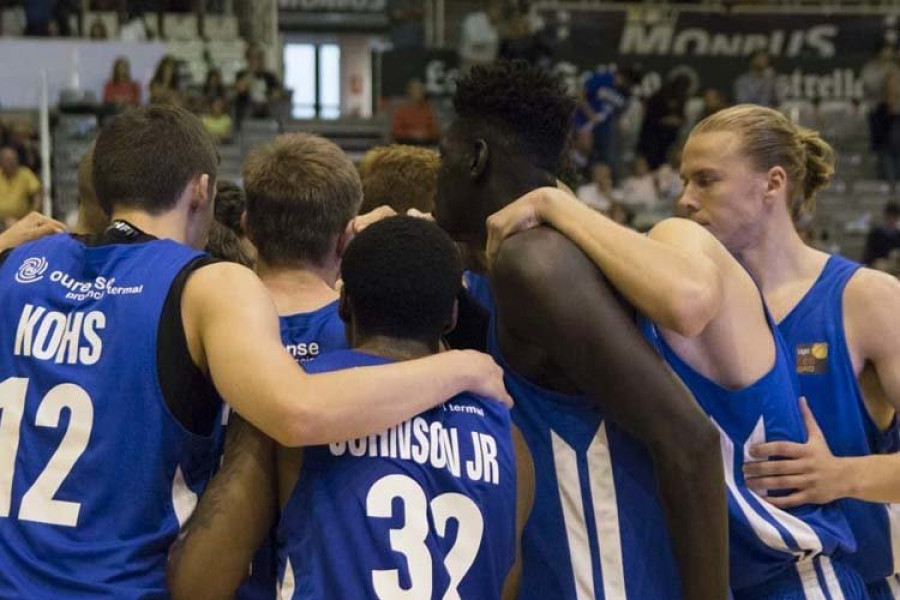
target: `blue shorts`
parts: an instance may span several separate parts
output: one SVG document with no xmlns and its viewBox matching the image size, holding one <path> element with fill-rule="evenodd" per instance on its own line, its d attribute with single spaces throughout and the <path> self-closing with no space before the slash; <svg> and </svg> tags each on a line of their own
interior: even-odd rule
<svg viewBox="0 0 900 600">
<path fill-rule="evenodd" d="M 891 577 L 875 583 L 871 583 L 867 584 L 870 600 L 900 600 L 900 576 L 895 575 Z"/>
<path fill-rule="evenodd" d="M 854 569 L 841 561 L 824 556 L 818 556 L 811 559 L 804 559 L 797 562 L 781 576 L 758 586 L 734 591 L 734 600 L 869 600 L 867 589 L 862 579 Z"/>
</svg>

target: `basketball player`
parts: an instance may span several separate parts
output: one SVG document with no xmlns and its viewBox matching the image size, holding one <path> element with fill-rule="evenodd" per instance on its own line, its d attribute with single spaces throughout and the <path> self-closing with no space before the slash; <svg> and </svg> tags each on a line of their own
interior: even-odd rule
<svg viewBox="0 0 900 600">
<path fill-rule="evenodd" d="M 834 151 L 817 133 L 796 126 L 778 111 L 743 104 L 702 121 L 690 134 L 681 167 L 688 187 L 678 206 L 715 236 L 747 268 L 759 286 L 792 355 L 801 393 L 809 400 L 800 404 L 810 436 L 806 444 L 777 441 L 749 449 L 750 455 L 762 462 L 744 464 L 748 485 L 757 491 L 790 490 L 767 499 L 782 509 L 810 503 L 823 504 L 838 499 L 856 538 L 858 551 L 847 559 L 866 581 L 871 598 L 900 598 L 900 583 L 894 575 L 900 568 L 900 515 L 897 508 L 880 503 L 900 501 L 899 456 L 878 453 L 897 450 L 895 411 L 900 401 L 900 355 L 894 314 L 900 303 L 900 288 L 894 278 L 866 269 L 839 256 L 830 256 L 803 244 L 792 221 L 813 208 L 817 191 L 827 185 L 834 168 Z M 694 276 L 694 265 L 670 265 L 668 277 L 675 281 Z M 636 267 L 637 262 L 620 252 L 622 270 Z M 764 461 L 774 455 L 788 460 Z"/>
<path fill-rule="evenodd" d="M 563 236 L 545 227 L 518 235 L 517 248 L 490 283 L 495 303 L 489 345 L 507 371 L 507 383 L 518 402 L 512 416 L 522 431 L 535 462 L 536 494 L 532 515 L 523 534 L 523 577 L 521 598 L 726 599 L 727 593 L 726 497 L 717 431 L 644 341 L 629 316 L 590 260 Z M 443 138 L 435 218 L 453 238 L 483 251 L 486 240 L 485 218 L 530 190 L 555 183 L 574 105 L 558 81 L 537 68 L 521 63 L 501 62 L 488 67 L 476 67 L 459 80 L 453 102 L 458 116 Z"/>
<path fill-rule="evenodd" d="M 0 252 L 7 251 L 20 245 L 46 236 L 64 232 L 67 228 L 60 222 L 36 212 L 31 212 L 0 234 Z"/>
<path fill-rule="evenodd" d="M 253 424 L 286 445 L 328 442 L 378 432 L 470 387 L 488 397 L 504 398 L 495 366 L 475 353 L 456 353 L 384 368 L 310 378 L 285 353 L 278 334 L 276 314 L 264 288 L 248 269 L 227 263 L 212 264 L 191 247 L 203 247 L 212 215 L 216 151 L 197 118 L 177 107 L 152 106 L 123 113 L 101 132 L 94 151 L 93 182 L 98 197 L 114 222 L 103 235 L 92 238 L 50 236 L 8 252 L 0 269 L 0 312 L 8 322 L 0 330 L 0 435 L 5 452 L 0 467 L 0 595 L 9 597 L 134 598 L 164 595 L 166 552 L 202 490 L 215 461 L 221 397 Z"/>
<path fill-rule="evenodd" d="M 363 205 L 360 209 L 362 213 L 367 213 L 381 206 L 389 206 L 399 214 L 405 214 L 412 209 L 422 213 L 433 213 L 436 179 L 436 175 L 440 160 L 436 151 L 427 148 L 398 144 L 372 148 L 366 152 L 360 162 L 359 171 L 363 189 Z"/>
<path fill-rule="evenodd" d="M 85 152 L 79 164 L 77 174 L 78 196 L 78 207 L 77 222 L 71 233 L 80 234 L 100 234 L 109 226 L 110 220 L 108 215 L 104 213 L 95 192 L 92 179 L 93 165 L 93 154 L 96 141 L 93 141 Z"/>
<path fill-rule="evenodd" d="M 516 537 L 527 517 L 534 489 L 530 457 L 520 436 L 515 443 L 515 463 L 508 411 L 467 393 L 379 435 L 293 451 L 279 450 L 278 487 L 282 511 L 278 527 L 280 598 L 395 598 L 401 591 L 420 600 L 449 597 L 498 599 L 516 554 Z M 303 365 L 311 372 L 332 371 L 430 355 L 438 351 L 441 335 L 453 325 L 456 295 L 461 285 L 461 265 L 455 246 L 434 224 L 408 217 L 395 217 L 370 226 L 353 241 L 344 257 L 341 311 L 353 350 L 331 351 Z M 255 523 L 257 537 L 267 530 L 260 499 L 273 488 L 262 481 L 260 465 L 236 455 L 237 467 L 226 456 L 225 465 L 204 496 L 173 557 L 170 580 L 174 600 L 230 597 L 254 546 L 248 535 L 247 523 Z M 511 576 L 505 598 L 514 598 L 516 573 Z M 204 575 L 214 566 L 217 575 L 212 581 Z M 456 522 L 455 533 L 447 528 L 449 519 Z M 261 447 L 246 445 L 251 452 Z"/>
<path fill-rule="evenodd" d="M 773 321 L 768 316 L 754 281 L 712 234 L 687 219 L 667 219 L 658 224 L 645 236 L 619 225 L 556 188 L 543 188 L 530 194 L 491 217 L 492 252 L 497 252 L 497 272 L 502 272 L 502 261 L 516 249 L 514 238 L 496 248 L 497 240 L 526 225 L 545 222 L 568 236 L 592 258 L 621 293 L 643 314 L 645 333 L 723 433 L 722 450 L 729 493 L 731 582 L 735 600 L 831 597 L 866 599 L 864 580 L 843 558 L 857 548 L 852 533 L 838 504 L 798 507 L 783 511 L 769 505 L 745 485 L 742 467 L 750 446 L 765 440 L 800 442 L 806 439 L 792 372 L 791 357 Z M 689 178 L 685 194 L 697 193 L 695 183 Z M 695 163 L 685 162 L 689 174 Z"/>
<path fill-rule="evenodd" d="M 900 511 L 880 503 L 900 501 L 900 455 L 879 453 L 897 450 L 896 412 L 900 404 L 900 286 L 895 278 L 803 244 L 793 225 L 793 218 L 813 210 L 817 191 L 827 185 L 834 168 L 834 150 L 814 132 L 795 125 L 781 113 L 756 106 L 737 106 L 705 119 L 693 130 L 685 150 L 685 175 L 695 176 L 695 193 L 684 195 L 678 206 L 707 228 L 745 265 L 760 288 L 795 358 L 800 390 L 810 404 L 803 406 L 811 436 L 806 444 L 771 443 L 751 451 L 757 460 L 776 455 L 787 459 L 745 465 L 752 486 L 759 490 L 789 489 L 793 492 L 770 500 L 781 507 L 840 499 L 857 539 L 859 551 L 849 559 L 867 581 L 872 599 L 900 599 L 900 581 L 891 576 L 900 570 Z"/>
</svg>

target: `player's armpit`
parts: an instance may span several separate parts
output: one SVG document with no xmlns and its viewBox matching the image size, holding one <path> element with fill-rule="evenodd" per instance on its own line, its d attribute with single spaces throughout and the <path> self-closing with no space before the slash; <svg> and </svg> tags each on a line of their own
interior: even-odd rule
<svg viewBox="0 0 900 600">
<path fill-rule="evenodd" d="M 610 418 L 647 445 L 652 455 L 682 577 L 684 597 L 693 600 L 722 600 L 728 596 L 726 497 L 718 434 L 681 383 L 641 337 L 630 316 L 618 302 L 609 286 L 588 258 L 560 234 L 544 227 L 510 238 L 500 248 L 492 275 L 500 327 L 546 351 L 567 376 Z"/>
<path fill-rule="evenodd" d="M 522 533 L 531 513 L 534 501 L 535 489 L 535 481 L 533 460 L 529 449 L 521 432 L 517 426 L 512 425 L 512 435 L 515 452 L 517 485 L 516 506 L 516 560 L 507 577 L 502 594 L 502 600 L 515 600 L 519 595 L 522 572 L 522 556 L 521 547 Z"/>
<path fill-rule="evenodd" d="M 275 442 L 233 412 L 228 427 L 222 466 L 202 496 L 197 508 L 183 529 L 178 540 L 171 549 L 167 571 L 168 583 L 173 600 L 207 600 L 231 598 L 247 574 L 253 556 L 273 524 L 276 516 Z"/>
</svg>

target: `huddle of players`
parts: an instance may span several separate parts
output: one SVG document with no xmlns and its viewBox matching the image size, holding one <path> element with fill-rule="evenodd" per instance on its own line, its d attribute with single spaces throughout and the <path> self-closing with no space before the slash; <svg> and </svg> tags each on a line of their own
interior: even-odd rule
<svg viewBox="0 0 900 600">
<path fill-rule="evenodd" d="M 229 597 L 254 568 L 238 596 L 294 598 L 719 598 L 863 598 L 900 598 L 891 534 L 898 525 L 885 502 L 897 499 L 895 455 L 897 435 L 890 427 L 898 394 L 890 320 L 874 310 L 881 338 L 865 345 L 849 296 L 857 278 L 878 289 L 878 302 L 896 309 L 898 286 L 836 257 L 816 257 L 808 283 L 773 287 L 763 252 L 770 232 L 791 240 L 791 212 L 826 184 L 834 160 L 825 142 L 765 108 L 736 107 L 698 125 L 685 147 L 683 206 L 697 223 L 668 219 L 644 237 L 619 227 L 554 189 L 572 107 L 557 81 L 516 62 L 471 71 L 460 83 L 454 99 L 458 117 L 443 139 L 435 215 L 439 227 L 472 250 L 491 250 L 490 286 L 475 272 L 465 277 L 488 311 L 479 312 L 460 288 L 462 269 L 457 249 L 440 229 L 425 221 L 399 217 L 375 223 L 351 239 L 362 195 L 357 172 L 335 146 L 314 136 L 285 136 L 251 154 L 245 167 L 246 232 L 256 249 L 258 278 L 168 240 L 200 244 L 211 215 L 215 166 L 172 151 L 173 135 L 190 139 L 196 124 L 176 109 L 149 108 L 120 117 L 96 142 L 93 181 L 114 225 L 96 239 L 55 236 L 13 250 L 0 268 L 4 375 L 0 435 L 15 448 L 1 531 L 0 595 L 24 597 L 164 596 L 166 550 L 193 511 L 168 562 L 171 594 L 178 598 Z M 881 477 L 828 496 L 802 476 L 817 427 L 799 393 L 805 394 L 832 450 Z M 474 353 L 437 354 L 458 313 L 471 335 L 460 343 L 485 347 L 501 366 L 516 406 L 511 413 L 487 397 L 505 398 L 490 364 Z M 221 420 L 219 394 L 242 416 L 229 423 L 222 467 L 207 487 Z M 856 376 L 871 367 L 882 396 L 863 400 Z M 163 189 L 152 176 L 180 162 L 179 188 Z M 261 298 L 267 291 L 280 318 L 280 357 L 273 350 L 273 309 Z M 178 158 L 157 166 L 139 160 L 167 146 Z M 82 281 L 107 292 L 72 301 Z M 794 458 L 750 464 L 749 456 Z M 165 208 L 144 202 L 165 197 L 174 199 Z M 764 497 L 765 489 L 801 490 Z M 303 362 L 309 378 L 284 357 Z"/>
</svg>

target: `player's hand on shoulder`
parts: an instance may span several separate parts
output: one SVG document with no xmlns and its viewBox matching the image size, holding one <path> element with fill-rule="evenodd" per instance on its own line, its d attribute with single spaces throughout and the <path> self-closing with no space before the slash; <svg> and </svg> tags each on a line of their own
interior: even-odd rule
<svg viewBox="0 0 900 600">
<path fill-rule="evenodd" d="M 353 221 L 353 233 L 357 234 L 361 232 L 369 226 L 381 220 L 397 215 L 396 211 L 389 206 L 383 205 L 366 214 L 357 216 Z"/>
<path fill-rule="evenodd" d="M 452 350 L 441 355 L 458 362 L 457 372 L 465 374 L 470 377 L 467 389 L 471 392 L 487 398 L 496 400 L 511 408 L 514 403 L 505 386 L 502 368 L 487 354 L 471 350 Z"/>
<path fill-rule="evenodd" d="M 36 212 L 31 212 L 11 226 L 0 235 L 0 250 L 10 249 L 45 236 L 65 232 L 67 228 L 60 222 Z"/>
<path fill-rule="evenodd" d="M 504 208 L 490 216 L 487 220 L 488 237 L 487 250 L 488 263 L 493 264 L 500 246 L 504 240 L 516 234 L 539 226 L 545 223 L 546 210 L 549 203 L 559 201 L 572 201 L 573 197 L 558 188 L 542 187 L 529 192 Z"/>
<path fill-rule="evenodd" d="M 435 220 L 432 214 L 420 211 L 414 208 L 410 208 L 406 213 L 406 215 L 412 217 L 422 219 L 427 221 L 434 222 Z"/>
</svg>

